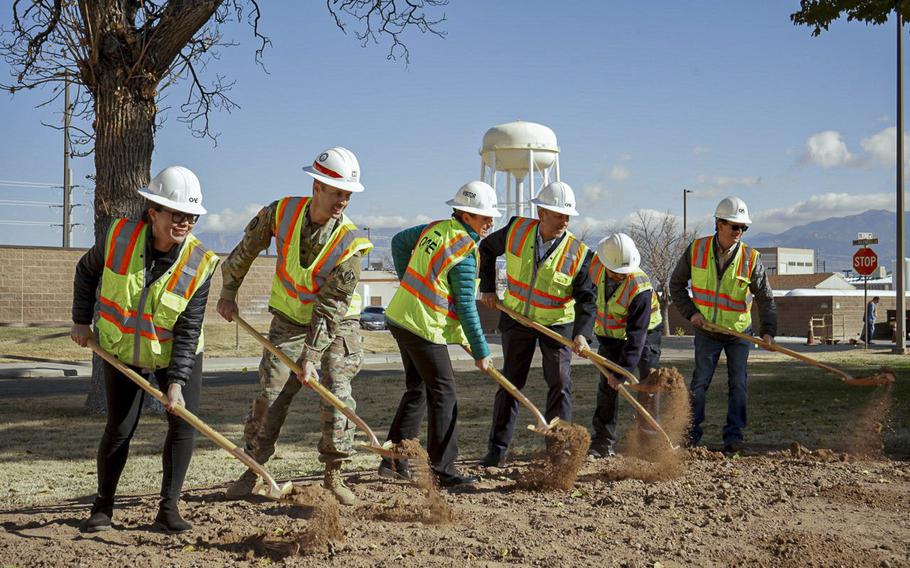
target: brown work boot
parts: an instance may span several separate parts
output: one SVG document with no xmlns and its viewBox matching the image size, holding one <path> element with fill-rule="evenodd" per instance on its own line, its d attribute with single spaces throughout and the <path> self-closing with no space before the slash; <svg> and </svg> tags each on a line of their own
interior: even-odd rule
<svg viewBox="0 0 910 568">
<path fill-rule="evenodd" d="M 329 490 L 340 504 L 348 506 L 354 505 L 357 500 L 355 495 L 345 484 L 342 478 L 341 473 L 342 462 L 326 463 L 324 478 L 324 487 Z"/>
<path fill-rule="evenodd" d="M 247 469 L 241 477 L 229 485 L 224 495 L 227 500 L 238 500 L 246 498 L 252 495 L 253 489 L 256 483 L 257 477 L 254 471 Z"/>
</svg>

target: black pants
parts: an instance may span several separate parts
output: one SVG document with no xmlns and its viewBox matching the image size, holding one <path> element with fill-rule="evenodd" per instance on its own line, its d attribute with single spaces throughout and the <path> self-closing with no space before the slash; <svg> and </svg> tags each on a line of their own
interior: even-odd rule
<svg viewBox="0 0 910 568">
<path fill-rule="evenodd" d="M 112 510 L 116 489 L 128 457 L 130 441 L 139 422 L 143 398 L 146 394 L 140 387 L 105 361 L 103 371 L 107 396 L 107 423 L 99 446 L 97 458 L 98 494 L 95 500 L 95 510 Z M 192 454 L 196 430 L 178 416 L 167 413 L 168 429 L 164 444 L 162 459 L 163 474 L 160 495 L 163 500 L 176 504 L 179 497 Z M 182 391 L 187 410 L 195 414 L 198 410 L 200 399 L 203 354 L 199 353 L 190 377 Z M 166 369 L 161 369 L 153 373 L 160 389 L 166 394 L 167 388 Z"/>
<path fill-rule="evenodd" d="M 594 431 L 593 443 L 612 445 L 616 442 L 616 433 L 618 409 L 618 391 L 609 386 L 606 379 L 601 374 L 598 386 L 595 411 L 592 422 Z M 662 330 L 658 328 L 647 333 L 642 355 L 637 366 L 640 379 L 646 378 L 651 368 L 659 368 L 660 364 Z M 619 362 L 625 341 L 612 338 L 598 337 L 599 346 L 597 351 L 600 355 L 613 362 Z M 659 421 L 659 394 L 637 393 L 637 398 L 653 417 Z"/>
<path fill-rule="evenodd" d="M 453 466 L 458 454 L 457 439 L 457 420 L 458 408 L 454 373 L 447 346 L 433 343 L 401 327 L 389 325 L 390 330 L 399 347 L 405 371 L 405 390 L 390 428 L 387 439 L 395 443 L 419 436 L 425 412 L 428 416 L 427 450 L 432 469 L 438 474 L 444 475 L 457 473 Z"/>
<path fill-rule="evenodd" d="M 504 357 L 503 375 L 520 390 L 525 386 L 536 346 L 539 340 L 542 357 L 542 364 L 544 379 L 548 387 L 546 406 L 544 416 L 548 422 L 556 417 L 571 422 L 572 412 L 571 350 L 557 341 L 523 325 L 515 325 L 502 332 L 502 345 Z M 488 441 L 488 451 L 498 455 L 504 455 L 512 440 L 519 404 L 506 390 L 500 388 L 495 395 L 491 428 Z"/>
</svg>

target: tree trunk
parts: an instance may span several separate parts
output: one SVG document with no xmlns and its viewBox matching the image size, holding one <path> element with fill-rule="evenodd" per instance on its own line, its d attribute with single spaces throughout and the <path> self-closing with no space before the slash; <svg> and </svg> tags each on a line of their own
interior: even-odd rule
<svg viewBox="0 0 910 568">
<path fill-rule="evenodd" d="M 156 110 L 154 100 L 123 87 L 116 87 L 117 80 L 112 77 L 109 86 L 100 86 L 94 91 L 95 129 L 95 195 L 94 202 L 95 242 L 103 246 L 108 228 L 114 219 L 123 217 L 137 219 L 144 209 L 144 200 L 136 193 L 138 189 L 146 187 L 150 178 L 151 161 L 154 145 L 154 129 Z M 85 405 L 90 410 L 103 413 L 107 410 L 101 358 L 94 356 L 91 386 Z M 161 405 L 150 397 L 145 397 L 145 407 L 161 410 Z"/>
<path fill-rule="evenodd" d="M 662 295 L 660 307 L 661 311 L 662 319 L 664 323 L 662 335 L 666 337 L 672 334 L 670 327 L 669 312 L 669 307 L 671 303 L 668 284 L 662 287 Z"/>
</svg>

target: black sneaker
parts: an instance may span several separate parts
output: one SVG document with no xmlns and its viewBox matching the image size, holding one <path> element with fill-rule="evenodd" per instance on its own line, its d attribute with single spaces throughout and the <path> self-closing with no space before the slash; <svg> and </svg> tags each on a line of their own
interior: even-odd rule
<svg viewBox="0 0 910 568">
<path fill-rule="evenodd" d="M 392 460 L 388 458 L 383 458 L 380 463 L 378 470 L 378 475 L 383 478 L 408 480 L 409 481 L 413 479 L 413 474 L 411 469 L 407 460 Z"/>
<path fill-rule="evenodd" d="M 744 450 L 744 446 L 742 442 L 731 442 L 724 444 L 723 453 L 728 456 L 742 455 Z"/>
<path fill-rule="evenodd" d="M 112 529 L 111 520 L 111 514 L 103 511 L 97 511 L 92 513 L 90 517 L 82 523 L 82 530 L 85 532 L 99 532 Z"/>
<path fill-rule="evenodd" d="M 478 476 L 471 475 L 449 474 L 437 474 L 437 479 L 440 487 L 450 488 L 471 485 L 478 483 L 480 479 Z"/>
<path fill-rule="evenodd" d="M 479 460 L 479 465 L 483 467 L 493 467 L 502 468 L 506 463 L 506 454 L 490 451 Z"/>
</svg>

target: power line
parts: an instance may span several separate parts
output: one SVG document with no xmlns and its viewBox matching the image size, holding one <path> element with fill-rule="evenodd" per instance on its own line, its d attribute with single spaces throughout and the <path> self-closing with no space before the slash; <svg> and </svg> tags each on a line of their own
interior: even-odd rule
<svg viewBox="0 0 910 568">
<path fill-rule="evenodd" d="M 15 205 L 36 207 L 40 206 L 55 207 L 60 207 L 61 205 L 55 202 L 30 201 L 18 200 L 8 200 L 0 199 L 0 204 L 5 205 Z"/>
<path fill-rule="evenodd" d="M 28 221 L 6 220 L 0 220 L 0 225 L 16 225 L 39 226 L 55 226 L 51 221 Z M 56 225 L 60 225 L 58 222 Z"/>
<path fill-rule="evenodd" d="M 63 187 L 58 184 L 39 182 L 18 181 L 10 180 L 0 180 L 0 186 L 5 187 L 32 188 L 59 189 Z"/>
</svg>

